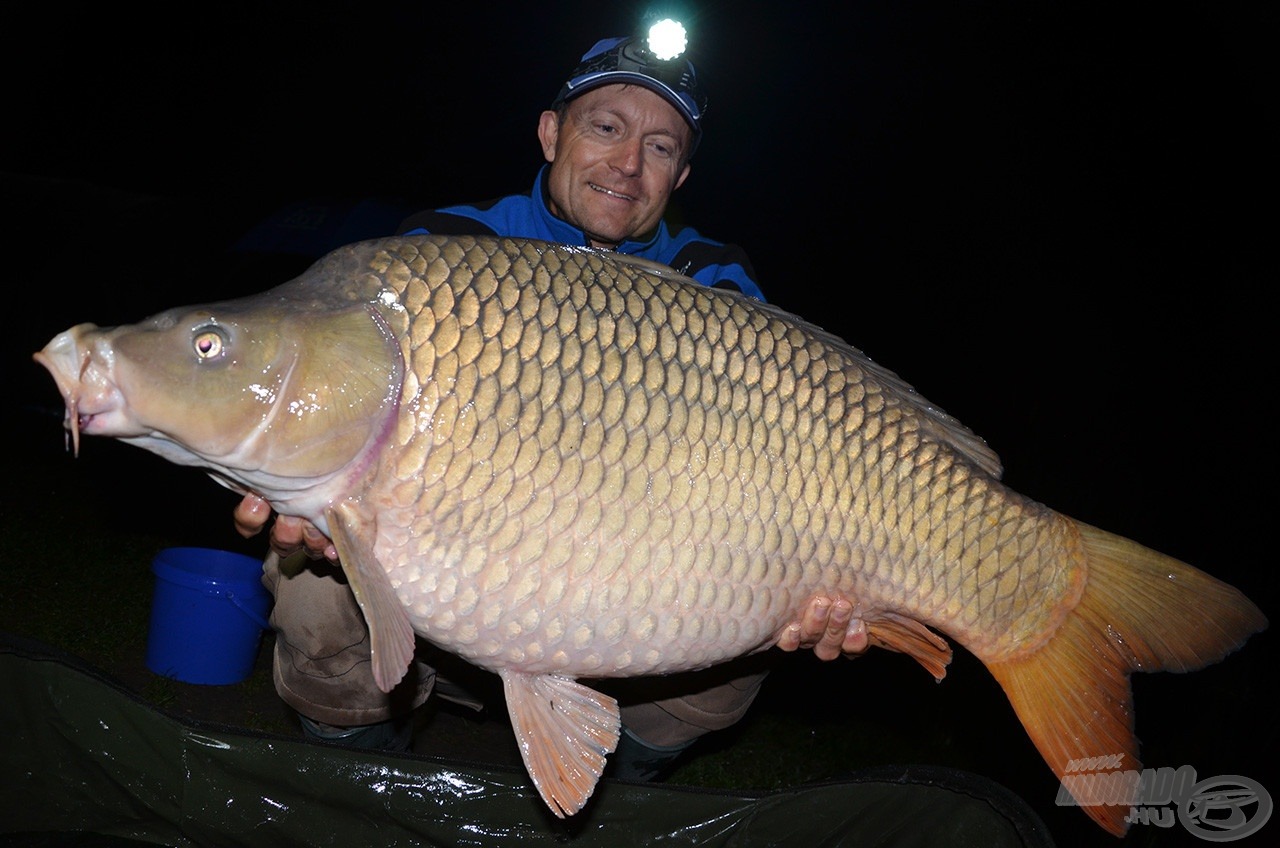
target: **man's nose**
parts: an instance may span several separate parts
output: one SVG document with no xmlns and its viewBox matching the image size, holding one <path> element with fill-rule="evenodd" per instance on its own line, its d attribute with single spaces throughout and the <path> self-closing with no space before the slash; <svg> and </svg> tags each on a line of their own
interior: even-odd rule
<svg viewBox="0 0 1280 848">
<path fill-rule="evenodd" d="M 615 147 L 611 160 L 611 164 L 614 168 L 627 175 L 632 176 L 637 175 L 641 170 L 643 158 L 643 145 L 640 139 L 625 141 Z"/>
</svg>

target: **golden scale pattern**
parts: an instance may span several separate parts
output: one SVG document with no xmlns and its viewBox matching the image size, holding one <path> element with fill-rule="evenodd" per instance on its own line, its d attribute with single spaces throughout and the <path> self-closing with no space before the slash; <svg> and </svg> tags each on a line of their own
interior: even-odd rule
<svg viewBox="0 0 1280 848">
<path fill-rule="evenodd" d="M 381 284 L 392 288 L 404 312 L 389 311 L 408 365 L 396 448 L 384 463 L 378 550 L 421 633 L 469 658 L 529 671 L 607 676 L 700 667 L 772 642 L 775 632 L 813 591 L 845 591 L 979 641 L 969 648 L 992 653 L 1045 625 L 1035 596 L 1062 591 L 1068 576 L 1025 559 L 1047 534 L 1065 533 L 1050 511 L 999 486 L 947 448 L 922 439 L 918 413 L 821 333 L 711 289 L 677 284 L 589 251 L 541 251 L 520 242 L 450 240 L 441 246 L 431 240 L 398 244 L 374 260 Z"/>
</svg>

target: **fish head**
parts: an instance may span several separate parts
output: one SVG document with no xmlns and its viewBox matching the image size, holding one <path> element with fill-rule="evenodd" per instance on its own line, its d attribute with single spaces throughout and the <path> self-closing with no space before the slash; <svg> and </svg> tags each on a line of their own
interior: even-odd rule
<svg viewBox="0 0 1280 848">
<path fill-rule="evenodd" d="M 143 448 L 179 464 L 205 467 L 221 483 L 238 491 L 254 491 L 276 504 L 339 497 L 344 484 L 367 468 L 393 419 L 404 369 L 399 348 L 377 310 L 361 303 L 322 303 L 270 293 L 217 304 L 170 309 L 135 324 L 106 328 L 81 323 L 54 337 L 34 359 L 50 371 L 66 404 L 65 425 L 78 454 L 81 435 L 109 436 Z"/>
</svg>

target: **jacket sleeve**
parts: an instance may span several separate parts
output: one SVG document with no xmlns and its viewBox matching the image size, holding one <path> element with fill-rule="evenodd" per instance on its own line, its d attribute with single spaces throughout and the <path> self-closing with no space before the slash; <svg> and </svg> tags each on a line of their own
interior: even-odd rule
<svg viewBox="0 0 1280 848">
<path fill-rule="evenodd" d="M 494 229 L 474 217 L 437 210 L 425 210 L 413 214 L 402 221 L 397 231 L 396 235 L 423 234 L 462 235 L 499 235 Z"/>
<path fill-rule="evenodd" d="M 749 296 L 762 301 L 766 299 L 757 281 L 755 271 L 745 251 L 736 244 L 722 244 L 698 240 L 685 245 L 669 264 L 678 271 L 708 286 L 740 291 Z"/>
</svg>

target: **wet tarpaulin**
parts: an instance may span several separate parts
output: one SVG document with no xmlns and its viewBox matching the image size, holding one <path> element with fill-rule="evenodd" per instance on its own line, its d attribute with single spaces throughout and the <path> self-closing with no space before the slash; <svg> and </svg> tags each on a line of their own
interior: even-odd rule
<svg viewBox="0 0 1280 848">
<path fill-rule="evenodd" d="M 0 749 L 0 830 L 5 845 L 60 845 L 271 846 L 584 846 L 805 846 L 813 848 L 860 846 L 1051 846 L 1044 824 L 1017 797 L 982 777 L 950 770 L 904 766 L 859 773 L 847 779 L 768 793 L 741 793 L 603 780 L 585 811 L 567 820 L 556 819 L 542 803 L 523 772 L 409 755 L 378 755 L 181 720 L 144 703 L 94 669 L 46 647 L 0 637 L 0 719 L 9 739 Z"/>
</svg>

